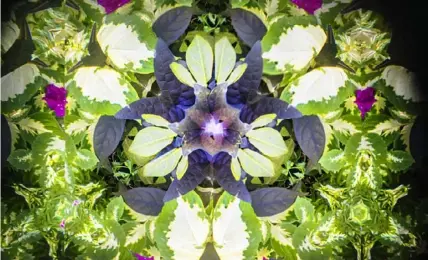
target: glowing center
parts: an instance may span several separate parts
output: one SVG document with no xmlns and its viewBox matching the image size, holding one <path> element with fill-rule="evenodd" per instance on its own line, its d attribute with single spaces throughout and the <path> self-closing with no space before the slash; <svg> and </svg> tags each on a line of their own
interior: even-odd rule
<svg viewBox="0 0 428 260">
<path fill-rule="evenodd" d="M 203 126 L 203 130 L 207 133 L 209 133 L 212 135 L 223 135 L 224 132 L 223 125 L 221 122 L 217 122 L 214 118 L 210 118 L 212 119 L 207 123 L 206 123 L 204 128 Z"/>
</svg>

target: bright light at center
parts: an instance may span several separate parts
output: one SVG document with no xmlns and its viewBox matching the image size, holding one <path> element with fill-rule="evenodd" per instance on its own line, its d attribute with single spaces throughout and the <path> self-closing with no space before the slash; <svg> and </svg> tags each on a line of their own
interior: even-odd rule
<svg viewBox="0 0 428 260">
<path fill-rule="evenodd" d="M 223 125 L 222 123 L 218 123 L 214 118 L 210 118 L 212 119 L 207 123 L 206 124 L 204 128 L 203 126 L 204 131 L 211 134 L 216 135 L 223 135 L 224 132 Z"/>
</svg>

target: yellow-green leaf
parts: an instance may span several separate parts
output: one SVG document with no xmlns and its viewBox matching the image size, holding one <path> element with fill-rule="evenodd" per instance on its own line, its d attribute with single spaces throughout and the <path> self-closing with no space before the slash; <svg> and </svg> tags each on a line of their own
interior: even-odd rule
<svg viewBox="0 0 428 260">
<path fill-rule="evenodd" d="M 235 180 L 239 181 L 241 176 L 241 167 L 237 158 L 232 158 L 231 163 L 231 171 L 235 179 Z"/>
<path fill-rule="evenodd" d="M 177 166 L 176 173 L 177 179 L 180 180 L 184 175 L 188 168 L 188 156 L 183 156 Z"/>
<path fill-rule="evenodd" d="M 139 131 L 136 136 L 129 149 L 129 152 L 134 154 L 140 156 L 146 157 L 154 155 L 161 151 L 162 149 L 171 143 L 176 135 L 176 133 L 168 129 L 151 126 L 152 127 L 147 127 Z"/>
<path fill-rule="evenodd" d="M 233 47 L 230 43 L 226 36 L 225 36 L 215 43 L 215 78 L 218 84 L 226 81 L 227 78 L 232 71 L 234 66 L 236 62 L 236 54 Z"/>
<path fill-rule="evenodd" d="M 200 35 L 196 35 L 187 50 L 186 55 L 186 61 L 189 69 L 192 74 L 195 78 L 198 84 L 205 86 L 207 86 L 207 82 L 211 79 L 212 70 L 213 66 L 213 52 L 211 48 L 210 43 L 201 36 Z"/>
<path fill-rule="evenodd" d="M 166 175 L 172 172 L 176 167 L 179 161 L 182 156 L 182 153 L 181 148 L 176 148 L 155 159 L 150 162 L 143 167 L 143 172 L 142 170 L 143 177 L 161 177 Z"/>
<path fill-rule="evenodd" d="M 142 119 L 151 124 L 157 126 L 164 127 L 168 127 L 170 123 L 165 119 L 160 116 L 153 114 L 143 114 L 142 117 Z"/>
<path fill-rule="evenodd" d="M 180 82 L 188 86 L 189 86 L 193 87 L 196 83 L 191 74 L 182 64 L 176 62 L 172 62 L 170 65 L 171 70 Z"/>
<path fill-rule="evenodd" d="M 272 177 L 274 174 L 274 168 L 273 163 L 269 159 L 262 155 L 256 152 L 249 149 L 239 149 L 238 154 L 238 158 L 243 169 L 247 173 L 254 177 Z"/>
<path fill-rule="evenodd" d="M 264 126 L 270 123 L 276 118 L 276 114 L 274 113 L 270 113 L 272 114 L 266 114 L 259 117 L 251 123 L 251 125 L 253 129 L 255 128 Z"/>
<path fill-rule="evenodd" d="M 246 135 L 251 144 L 252 144 L 259 150 L 264 154 L 270 157 L 277 157 L 282 155 L 286 153 L 287 149 L 280 133 L 272 128 L 265 127 L 249 131 Z"/>
<path fill-rule="evenodd" d="M 233 71 L 229 77 L 227 81 L 227 84 L 230 85 L 236 82 L 244 73 L 247 67 L 247 64 L 245 63 L 238 65 Z"/>
</svg>

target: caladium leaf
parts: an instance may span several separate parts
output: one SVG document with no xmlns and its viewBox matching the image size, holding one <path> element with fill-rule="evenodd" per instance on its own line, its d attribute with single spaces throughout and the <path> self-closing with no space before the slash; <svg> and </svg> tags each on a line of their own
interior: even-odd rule
<svg viewBox="0 0 428 260">
<path fill-rule="evenodd" d="M 162 128 L 158 127 L 151 126 L 141 129 L 137 134 L 134 139 L 134 140 L 129 148 L 128 152 L 137 155 L 135 156 L 149 157 L 154 155 L 160 152 L 164 148 L 168 145 L 171 144 L 174 138 L 177 134 L 169 129 Z"/>
<path fill-rule="evenodd" d="M 177 199 L 166 202 L 156 221 L 155 228 L 155 240 L 161 254 L 164 259 L 178 260 L 182 259 L 199 260 L 204 251 L 204 248 L 210 232 L 210 222 L 205 212 L 205 208 L 201 199 L 193 190 L 185 195 L 178 197 Z"/>
<path fill-rule="evenodd" d="M 240 113 L 240 118 L 242 122 L 247 123 L 251 123 L 259 117 L 266 114 L 270 114 L 275 113 L 278 119 L 290 119 L 299 118 L 303 115 L 294 107 L 290 105 L 286 102 L 276 98 L 258 95 L 253 98 L 245 105 L 243 107 Z"/>
<path fill-rule="evenodd" d="M 252 206 L 255 212 L 258 217 L 267 217 L 282 213 L 290 207 L 294 202 L 298 196 L 298 192 L 283 188 L 275 187 L 273 188 L 262 188 L 251 192 Z"/>
<path fill-rule="evenodd" d="M 324 128 L 322 123 L 318 116 L 304 116 L 300 118 L 293 119 L 293 126 L 296 139 L 298 143 L 305 155 L 309 157 L 312 161 L 317 162 L 321 157 L 324 151 L 326 139 Z"/>
<path fill-rule="evenodd" d="M 272 157 L 277 157 L 285 154 L 287 150 L 283 139 L 280 133 L 276 130 L 272 128 L 267 127 L 263 127 L 258 129 L 252 130 L 246 133 L 246 137 L 247 136 L 250 143 L 256 147 L 259 151 L 267 156 Z"/>
<path fill-rule="evenodd" d="M 225 82 L 227 78 L 230 74 L 235 66 L 236 60 L 236 54 L 234 49 L 232 45 L 226 36 L 225 36 L 219 40 L 215 43 L 215 79 L 218 85 Z"/>
<path fill-rule="evenodd" d="M 12 136 L 10 128 L 7 119 L 2 113 L 1 118 L 1 163 L 1 167 L 3 167 L 8 158 L 11 153 L 12 149 Z"/>
<path fill-rule="evenodd" d="M 180 180 L 174 179 L 172 183 L 169 187 L 167 193 L 165 194 L 164 201 L 168 201 L 176 198 L 189 192 L 193 190 L 205 179 L 208 174 L 210 170 L 210 163 L 207 157 L 207 154 L 202 150 L 196 150 L 188 155 L 188 165 L 187 170 Z"/>
<path fill-rule="evenodd" d="M 254 14 L 249 11 L 240 8 L 236 8 L 231 10 L 232 25 L 237 33 L 240 39 L 246 44 L 251 47 L 258 41 L 261 40 L 266 33 L 267 29 L 262 20 Z"/>
<path fill-rule="evenodd" d="M 323 113 L 327 113 L 339 108 L 339 107 L 349 96 L 353 95 L 354 88 L 351 84 L 346 73 L 343 69 L 334 67 L 321 67 L 313 70 L 292 82 L 289 87 L 285 89 L 281 95 L 281 99 L 286 101 L 306 115 Z"/>
<path fill-rule="evenodd" d="M 153 68 L 154 50 L 156 42 L 156 38 L 150 27 L 149 23 L 143 20 L 137 14 L 118 14 L 114 13 L 107 16 L 103 24 L 98 31 L 97 38 L 101 48 L 114 65 L 121 70 L 125 69 L 139 73 L 149 73 L 153 72 Z"/>
<path fill-rule="evenodd" d="M 130 208 L 139 213 L 144 215 L 153 216 L 157 216 L 161 211 L 164 204 L 163 199 L 166 192 L 160 189 L 148 187 L 141 187 L 137 188 L 133 188 L 121 194 L 125 202 Z"/>
<path fill-rule="evenodd" d="M 261 225 L 250 203 L 243 201 L 236 197 L 224 192 L 219 199 L 214 210 L 214 217 L 212 225 L 214 246 L 220 259 L 229 260 L 242 259 L 250 259 L 255 256 L 262 238 Z"/>
<path fill-rule="evenodd" d="M 119 143 L 122 138 L 125 126 L 125 120 L 117 119 L 112 116 L 101 116 L 95 128 L 93 139 L 94 150 L 96 155 L 101 162 L 104 162 L 115 150 Z"/>
<path fill-rule="evenodd" d="M 184 33 L 190 22 L 192 15 L 192 8 L 183 6 L 181 7 L 175 8 L 166 12 L 159 17 L 153 24 L 152 29 L 154 31 L 158 38 L 161 38 L 168 46 L 174 42 Z"/>
<path fill-rule="evenodd" d="M 261 56 L 261 46 L 258 40 L 252 47 L 245 59 L 245 63 L 248 65 L 245 71 L 238 81 L 233 84 L 228 88 L 227 95 L 227 102 L 232 105 L 244 104 L 250 96 L 248 95 L 253 95 L 259 87 L 261 81 L 263 70 L 263 62 Z"/>
<path fill-rule="evenodd" d="M 273 162 L 268 158 L 262 155 L 261 154 L 250 149 L 239 149 L 237 156 L 244 171 L 254 177 L 272 177 L 275 172 Z"/>
<path fill-rule="evenodd" d="M 207 86 L 208 81 L 211 79 L 212 73 L 214 54 L 209 42 L 199 35 L 196 35 L 186 51 L 186 62 L 189 69 L 192 74 L 195 78 L 198 84 L 203 86 Z"/>
<path fill-rule="evenodd" d="M 142 176 L 145 177 L 161 177 L 166 175 L 172 172 L 176 167 L 182 156 L 182 153 L 181 148 L 175 148 L 161 155 L 155 159 L 151 161 L 144 166 L 142 170 Z"/>
</svg>

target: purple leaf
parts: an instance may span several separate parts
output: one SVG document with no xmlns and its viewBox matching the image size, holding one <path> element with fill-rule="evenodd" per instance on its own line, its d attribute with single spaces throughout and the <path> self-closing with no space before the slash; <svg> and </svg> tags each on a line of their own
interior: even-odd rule
<svg viewBox="0 0 428 260">
<path fill-rule="evenodd" d="M 251 192 L 252 206 L 255 212 L 258 217 L 263 217 L 272 216 L 283 212 L 292 205 L 298 196 L 298 192 L 283 188 L 275 187 L 273 188 L 262 188 Z"/>
<path fill-rule="evenodd" d="M 305 116 L 298 118 L 293 119 L 293 126 L 296 139 L 300 147 L 305 155 L 310 159 L 315 162 L 319 160 L 323 153 L 325 145 L 326 140 L 324 128 L 318 116 Z"/>
<path fill-rule="evenodd" d="M 120 141 L 122 137 L 124 131 L 125 125 L 126 120 L 117 119 L 112 116 L 101 116 L 95 128 L 93 140 L 95 154 L 101 162 L 106 161 L 108 157 L 113 153 Z"/>
<path fill-rule="evenodd" d="M 266 26 L 263 23 L 256 15 L 248 11 L 239 8 L 237 9 L 232 9 L 231 12 L 232 25 L 237 33 L 240 39 L 246 44 L 251 47 L 258 41 L 262 39 L 265 34 L 266 34 L 267 30 Z"/>
<path fill-rule="evenodd" d="M 152 27 L 153 30 L 158 37 L 162 39 L 165 43 L 169 45 L 178 39 L 184 32 L 188 26 L 190 22 L 192 15 L 192 9 L 189 7 L 179 7 L 171 10 L 161 15 L 155 22 Z"/>
<path fill-rule="evenodd" d="M 107 14 L 109 14 L 113 12 L 122 6 L 130 2 L 130 0 L 97 0 L 98 4 L 99 4 L 104 7 Z"/>
<path fill-rule="evenodd" d="M 64 88 L 55 86 L 54 84 L 49 84 L 45 89 L 45 95 L 43 98 L 50 109 L 54 111 L 57 117 L 64 117 L 65 113 L 65 107 L 67 103 L 66 97 L 67 95 L 67 90 Z"/>
<path fill-rule="evenodd" d="M 157 216 L 162 209 L 163 205 L 163 199 L 165 195 L 165 191 L 160 189 L 147 187 L 147 188 L 140 187 L 138 188 L 134 188 L 127 191 L 121 194 L 126 204 L 135 211 L 144 215 L 153 216 Z"/>
</svg>

